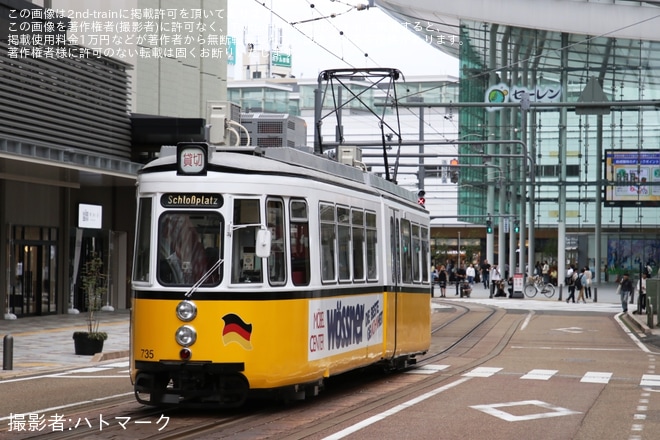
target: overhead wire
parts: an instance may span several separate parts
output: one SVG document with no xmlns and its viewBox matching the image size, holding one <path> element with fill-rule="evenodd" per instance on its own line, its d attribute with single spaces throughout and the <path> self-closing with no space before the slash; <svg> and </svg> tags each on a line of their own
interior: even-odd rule
<svg viewBox="0 0 660 440">
<path fill-rule="evenodd" d="M 266 9 L 280 20 L 290 26 L 310 41 L 338 60 L 353 68 L 357 67 L 345 59 L 343 55 L 337 54 L 314 38 L 309 36 L 308 34 L 298 27 L 298 25 L 322 20 L 327 21 L 339 34 L 342 39 L 347 41 L 368 59 L 378 66 L 378 63 L 371 57 L 350 38 L 346 35 L 344 31 L 340 29 L 332 23 L 331 19 L 345 14 L 354 10 L 359 11 L 369 9 L 363 5 L 351 5 L 345 2 L 336 1 L 339 3 L 349 6 L 349 9 L 339 13 L 323 14 L 314 3 L 306 0 L 311 9 L 317 12 L 320 16 L 304 20 L 294 21 L 288 20 L 272 8 L 268 6 L 263 1 L 253 0 Z"/>
<path fill-rule="evenodd" d="M 357 49 L 378 66 L 380 65 L 351 39 L 332 23 L 330 19 L 347 13 L 353 10 L 364 10 L 363 5 L 354 6 L 344 2 L 335 1 L 350 6 L 349 9 L 338 14 L 323 15 L 314 4 L 307 0 L 306 1 L 310 8 L 315 9 L 321 16 L 311 20 L 306 20 L 295 22 L 290 21 L 286 19 L 272 8 L 266 6 L 265 2 L 254 0 L 257 3 L 261 5 L 280 20 L 288 24 L 304 37 L 338 60 L 353 68 L 357 68 L 353 64 L 344 58 L 343 54 L 339 55 L 315 39 L 311 37 L 296 25 L 314 21 L 324 20 L 331 24 L 339 33 L 340 37 L 344 38 L 349 42 Z M 586 44 L 595 39 L 608 36 L 609 35 L 638 25 L 655 19 L 660 18 L 660 13 L 646 19 L 622 26 L 602 34 L 585 38 L 581 40 L 552 50 L 559 52 L 579 45 Z M 531 62 L 544 56 L 543 54 L 535 54 L 526 58 L 505 65 L 492 68 L 467 77 L 466 79 L 475 79 L 492 73 L 502 69 L 511 68 Z M 398 99 L 399 101 L 451 85 L 456 85 L 460 82 L 458 81 L 448 81 L 440 85 L 431 87 L 411 93 L 399 95 Z M 403 15 L 408 19 L 427 22 L 432 25 L 452 26 L 438 21 L 434 21 L 410 15 Z M 450 140 L 445 135 L 437 130 L 430 123 L 425 122 L 426 126 L 432 128 L 435 133 L 441 136 L 446 140 Z M 420 116 L 407 107 L 408 112 L 420 119 Z M 403 83 L 406 83 L 405 77 Z"/>
</svg>

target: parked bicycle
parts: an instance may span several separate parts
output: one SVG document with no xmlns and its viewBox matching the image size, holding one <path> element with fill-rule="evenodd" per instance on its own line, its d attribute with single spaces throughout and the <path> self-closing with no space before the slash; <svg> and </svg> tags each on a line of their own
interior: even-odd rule
<svg viewBox="0 0 660 440">
<path fill-rule="evenodd" d="M 542 277 L 537 276 L 535 277 L 530 277 L 528 282 L 525 287 L 524 290 L 525 295 L 530 298 L 534 298 L 539 292 L 549 298 L 553 297 L 555 293 L 555 286 L 550 283 L 544 283 Z"/>
</svg>

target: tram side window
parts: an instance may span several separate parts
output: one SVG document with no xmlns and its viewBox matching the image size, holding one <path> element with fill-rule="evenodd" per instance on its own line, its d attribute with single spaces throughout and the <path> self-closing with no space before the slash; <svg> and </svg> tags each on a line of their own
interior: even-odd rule
<svg viewBox="0 0 660 440">
<path fill-rule="evenodd" d="M 429 242 L 429 231 L 427 227 L 421 227 L 421 257 L 422 279 L 424 281 L 429 281 L 429 264 L 430 266 L 429 257 L 430 253 Z"/>
<path fill-rule="evenodd" d="M 402 281 L 409 284 L 412 280 L 412 260 L 411 255 L 412 251 L 411 234 L 411 225 L 409 220 L 401 219 L 401 247 L 402 245 L 401 259 Z"/>
<path fill-rule="evenodd" d="M 351 281 L 351 240 L 350 213 L 349 208 L 337 206 L 337 236 L 338 252 L 339 274 L 339 281 Z"/>
<path fill-rule="evenodd" d="M 366 236 L 366 255 L 367 277 L 367 281 L 376 281 L 378 278 L 378 269 L 377 246 L 378 240 L 376 214 L 368 211 L 365 214 Z"/>
<path fill-rule="evenodd" d="M 267 225 L 271 232 L 272 241 L 270 257 L 267 259 L 268 265 L 268 272 L 269 282 L 273 285 L 280 285 L 285 283 L 286 279 L 285 275 L 287 271 L 285 253 L 286 247 L 284 229 L 284 207 L 282 199 L 273 199 L 269 198 L 267 201 Z"/>
<path fill-rule="evenodd" d="M 352 209 L 351 212 L 352 236 L 353 262 L 353 279 L 356 281 L 365 281 L 364 264 L 365 242 L 364 219 L 364 211 L 357 209 Z"/>
<path fill-rule="evenodd" d="M 137 223 L 137 228 L 135 246 L 133 270 L 133 281 L 144 282 L 149 281 L 149 276 L 151 240 L 152 204 L 152 198 L 148 197 L 144 197 L 139 200 Z"/>
<path fill-rule="evenodd" d="M 259 207 L 260 201 L 257 199 L 235 199 L 234 204 L 232 242 L 232 264 L 231 269 L 232 277 L 231 279 L 232 283 L 238 283 L 263 282 L 262 273 L 262 259 L 256 257 L 256 233 L 261 224 Z"/>
<path fill-rule="evenodd" d="M 219 242 L 222 229 L 220 215 L 215 212 L 176 212 L 164 212 L 159 219 L 158 240 L 158 280 L 163 285 L 193 285 L 202 279 L 209 271 L 220 256 L 220 249 L 212 249 L 216 246 L 220 246 Z M 207 277 L 203 285 L 214 285 L 220 282 L 220 273 L 216 267 L 218 272 Z"/>
<path fill-rule="evenodd" d="M 419 225 L 412 225 L 412 234 L 413 238 L 412 243 L 412 259 L 413 281 L 417 282 L 421 281 L 420 255 L 421 251 L 420 233 L 420 229 Z"/>
<path fill-rule="evenodd" d="M 291 254 L 291 267 L 293 284 L 299 286 L 304 285 L 308 285 L 310 280 L 310 263 L 309 240 L 309 227 L 307 202 L 300 200 L 292 200 L 290 203 L 290 232 Z"/>
<path fill-rule="evenodd" d="M 333 205 L 321 203 L 319 207 L 320 209 L 320 222 L 321 244 L 321 271 L 322 281 L 336 281 L 336 261 L 335 263 L 336 234 L 335 209 Z"/>
</svg>

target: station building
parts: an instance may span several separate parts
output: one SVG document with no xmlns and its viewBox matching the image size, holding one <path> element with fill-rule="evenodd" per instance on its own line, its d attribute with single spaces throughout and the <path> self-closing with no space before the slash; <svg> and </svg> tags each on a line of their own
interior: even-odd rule
<svg viewBox="0 0 660 440">
<path fill-rule="evenodd" d="M 637 272 L 642 264 L 660 265 L 660 209 L 660 116 L 658 109 L 660 94 L 660 9 L 655 2 L 574 0 L 450 1 L 422 0 L 412 3 L 401 0 L 377 0 L 371 2 L 430 45 L 459 58 L 459 136 L 472 132 L 502 144 L 462 144 L 460 164 L 484 163 L 470 154 L 483 154 L 498 170 L 490 173 L 482 168 L 466 168 L 459 178 L 458 211 L 464 220 L 483 226 L 490 216 L 496 230 L 489 236 L 488 254 L 500 262 L 522 268 L 526 265 L 515 258 L 523 250 L 527 255 L 527 265 L 546 260 L 558 266 L 560 274 L 568 264 L 588 265 L 603 279 L 613 280 L 622 271 Z M 511 233 L 514 221 L 520 221 L 522 235 Z"/>
</svg>

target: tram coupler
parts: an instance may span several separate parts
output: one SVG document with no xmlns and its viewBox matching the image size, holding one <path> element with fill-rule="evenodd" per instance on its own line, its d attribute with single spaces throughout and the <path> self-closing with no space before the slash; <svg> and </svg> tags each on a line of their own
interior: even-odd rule
<svg viewBox="0 0 660 440">
<path fill-rule="evenodd" d="M 13 370 L 13 336 L 9 334 L 4 336 L 3 341 L 3 370 Z"/>
</svg>

